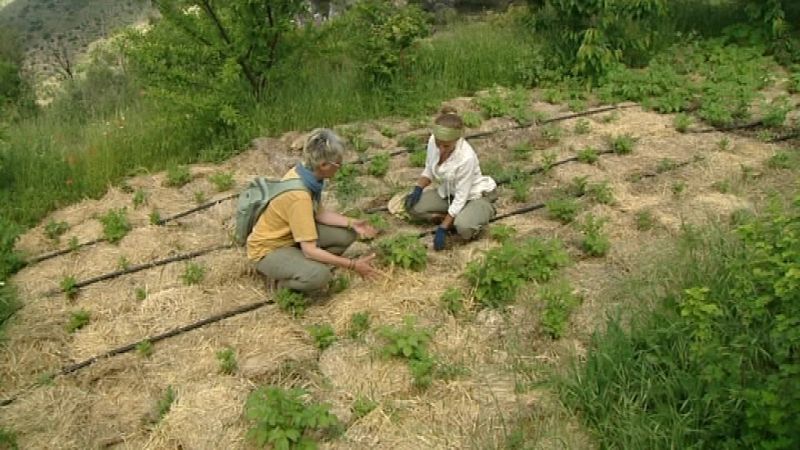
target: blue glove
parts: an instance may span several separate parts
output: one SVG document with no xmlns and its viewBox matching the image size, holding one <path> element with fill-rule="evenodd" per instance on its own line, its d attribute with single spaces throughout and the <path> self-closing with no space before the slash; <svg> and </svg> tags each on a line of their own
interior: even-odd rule
<svg viewBox="0 0 800 450">
<path fill-rule="evenodd" d="M 445 247 L 447 231 L 446 229 L 441 227 L 437 227 L 433 243 L 434 243 L 434 250 L 439 251 L 443 250 Z"/>
<path fill-rule="evenodd" d="M 419 186 L 415 186 L 412 192 L 406 196 L 405 201 L 405 205 L 406 211 L 409 211 L 419 202 L 423 192 L 423 188 Z"/>
</svg>

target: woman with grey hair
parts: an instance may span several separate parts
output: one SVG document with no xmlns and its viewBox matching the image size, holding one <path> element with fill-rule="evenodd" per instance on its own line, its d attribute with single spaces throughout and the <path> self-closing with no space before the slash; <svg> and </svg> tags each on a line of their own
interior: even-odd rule
<svg viewBox="0 0 800 450">
<path fill-rule="evenodd" d="M 372 238 L 377 234 L 375 229 L 365 221 L 357 221 L 332 211 L 324 210 L 320 204 L 324 181 L 334 176 L 342 164 L 344 149 L 341 139 L 330 129 L 314 129 L 308 137 L 303 150 L 303 161 L 287 172 L 282 180 L 301 179 L 304 189 L 291 190 L 281 193 L 271 200 L 248 237 L 246 246 L 248 258 L 256 263 L 257 270 L 267 277 L 277 281 L 278 287 L 303 292 L 317 291 L 326 288 L 331 278 L 331 271 L 328 264 L 355 271 L 364 278 L 372 278 L 377 272 L 372 265 L 373 255 L 352 259 L 341 256 L 357 237 Z"/>
</svg>

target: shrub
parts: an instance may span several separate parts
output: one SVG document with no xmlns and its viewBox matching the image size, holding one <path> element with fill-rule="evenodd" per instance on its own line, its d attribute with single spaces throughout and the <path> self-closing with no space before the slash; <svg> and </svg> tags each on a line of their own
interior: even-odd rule
<svg viewBox="0 0 800 450">
<path fill-rule="evenodd" d="M 117 243 L 132 229 L 127 217 L 127 210 L 124 208 L 110 210 L 103 216 L 99 219 L 103 226 L 104 237 L 111 243 Z"/>
<path fill-rule="evenodd" d="M 276 295 L 276 302 L 281 309 L 289 313 L 294 317 L 298 317 L 304 314 L 307 303 L 305 296 L 301 293 L 284 288 L 278 291 Z"/>
<path fill-rule="evenodd" d="M 238 369 L 238 365 L 235 353 L 233 349 L 229 347 L 226 347 L 216 353 L 216 357 L 219 363 L 219 369 L 220 373 L 228 375 L 235 373 Z"/>
<path fill-rule="evenodd" d="M 167 168 L 166 177 L 164 184 L 169 187 L 182 187 L 191 181 L 192 177 L 188 167 L 183 165 L 170 164 Z"/>
<path fill-rule="evenodd" d="M 197 263 L 191 262 L 186 264 L 183 275 L 181 273 L 181 278 L 186 285 L 192 285 L 199 284 L 203 279 L 205 275 L 206 271 L 205 267 Z"/>
<path fill-rule="evenodd" d="M 264 447 L 269 444 L 274 449 L 307 449 L 316 448 L 316 443 L 312 436 L 312 432 L 331 430 L 338 425 L 338 418 L 329 412 L 330 407 L 326 404 L 311 404 L 302 399 L 308 394 L 302 389 L 285 389 L 271 386 L 258 388 L 248 396 L 245 407 L 245 417 L 254 424 L 247 433 L 247 437 L 257 446 Z"/>
<path fill-rule="evenodd" d="M 336 341 L 336 336 L 333 327 L 329 324 L 317 324 L 309 327 L 308 329 L 309 333 L 314 341 L 316 347 L 321 350 L 325 350 Z"/>
<path fill-rule="evenodd" d="M 350 321 L 348 329 L 348 336 L 353 339 L 356 339 L 360 337 L 369 330 L 370 324 L 370 315 L 366 312 L 358 312 L 351 315 Z"/>
<path fill-rule="evenodd" d="M 231 189 L 234 185 L 235 181 L 233 176 L 233 172 L 227 171 L 220 171 L 212 174 L 208 176 L 209 181 L 213 184 L 218 192 L 223 192 Z"/>
<path fill-rule="evenodd" d="M 592 256 L 604 256 L 610 248 L 610 242 L 608 238 L 602 231 L 604 225 L 607 220 L 595 218 L 592 214 L 588 214 L 585 219 L 582 225 L 581 230 L 583 234 L 583 239 L 581 243 L 582 249 L 588 254 Z"/>
<path fill-rule="evenodd" d="M 64 221 L 57 222 L 52 219 L 50 219 L 45 226 L 44 229 L 45 236 L 54 241 L 58 241 L 61 235 L 68 231 L 69 227 L 68 223 Z"/>
<path fill-rule="evenodd" d="M 392 264 L 410 270 L 417 271 L 421 271 L 425 269 L 427 264 L 427 251 L 418 236 L 411 234 L 403 234 L 382 240 L 377 243 L 379 259 L 385 264 Z"/>
<path fill-rule="evenodd" d="M 383 153 L 374 156 L 371 160 L 368 170 L 368 173 L 373 176 L 380 178 L 384 177 L 388 171 L 389 167 L 389 156 L 387 153 Z"/>
<path fill-rule="evenodd" d="M 79 310 L 71 313 L 68 324 L 66 325 L 66 329 L 68 333 L 73 333 L 87 325 L 90 321 L 91 316 L 89 312 L 85 310 Z"/>
<path fill-rule="evenodd" d="M 562 280 L 557 282 L 553 282 L 540 288 L 539 295 L 545 304 L 541 319 L 541 325 L 544 331 L 549 334 L 552 338 L 558 339 L 563 335 L 569 320 L 570 315 L 581 302 L 581 298 L 574 294 L 572 289 L 568 282 Z"/>
</svg>

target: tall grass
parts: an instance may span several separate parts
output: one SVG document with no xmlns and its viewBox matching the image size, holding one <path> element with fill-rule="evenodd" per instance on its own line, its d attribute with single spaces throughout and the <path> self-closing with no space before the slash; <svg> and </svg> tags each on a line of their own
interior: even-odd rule
<svg viewBox="0 0 800 450">
<path fill-rule="evenodd" d="M 628 302 L 639 305 L 628 316 L 611 319 L 606 329 L 594 336 L 585 363 L 575 365 L 561 383 L 562 400 L 575 410 L 589 427 L 602 448 L 662 449 L 681 448 L 796 448 L 800 443 L 800 385 L 796 383 L 800 367 L 800 335 L 797 331 L 800 311 L 800 272 L 800 200 L 791 209 L 756 219 L 733 232 L 720 227 L 705 231 L 687 230 L 678 251 L 661 261 L 656 271 L 625 289 Z"/>
</svg>

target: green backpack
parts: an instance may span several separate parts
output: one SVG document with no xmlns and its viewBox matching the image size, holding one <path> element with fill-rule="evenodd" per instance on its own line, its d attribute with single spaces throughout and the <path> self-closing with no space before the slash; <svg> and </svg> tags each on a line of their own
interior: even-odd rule
<svg viewBox="0 0 800 450">
<path fill-rule="evenodd" d="M 277 196 L 282 193 L 293 190 L 306 190 L 305 185 L 301 179 L 277 180 L 271 180 L 263 177 L 259 177 L 251 181 L 247 188 L 239 194 L 236 216 L 236 225 L 234 238 L 237 244 L 241 245 L 245 245 L 247 239 L 258 219 L 266 209 L 270 201 Z"/>
</svg>

